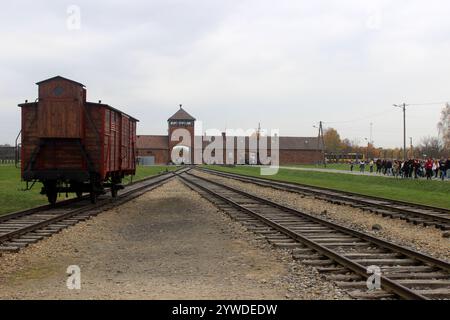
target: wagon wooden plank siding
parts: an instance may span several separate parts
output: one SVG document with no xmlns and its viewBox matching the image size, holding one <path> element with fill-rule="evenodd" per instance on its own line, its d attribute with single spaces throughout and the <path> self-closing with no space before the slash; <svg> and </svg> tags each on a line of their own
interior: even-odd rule
<svg viewBox="0 0 450 320">
<path fill-rule="evenodd" d="M 84 103 L 84 87 L 82 84 L 62 78 L 54 78 L 49 80 L 45 80 L 37 83 L 39 90 L 38 116 L 37 121 L 39 137 L 44 138 L 77 138 L 79 139 L 83 137 L 83 122 L 82 111 Z"/>
<path fill-rule="evenodd" d="M 80 198 L 83 192 L 89 192 L 94 203 L 99 194 L 104 193 L 104 187 L 110 187 L 113 196 L 117 195 L 117 190 L 121 188 L 120 182 L 125 175 L 135 175 L 136 153 L 136 124 L 138 120 L 106 104 L 87 102 L 84 84 L 58 76 L 37 83 L 39 95 L 35 102 L 19 104 L 22 109 L 21 161 L 21 171 L 23 180 L 32 182 L 38 181 L 43 183 L 42 193 L 47 195 L 50 203 L 56 202 L 58 192 L 75 192 Z"/>
</svg>

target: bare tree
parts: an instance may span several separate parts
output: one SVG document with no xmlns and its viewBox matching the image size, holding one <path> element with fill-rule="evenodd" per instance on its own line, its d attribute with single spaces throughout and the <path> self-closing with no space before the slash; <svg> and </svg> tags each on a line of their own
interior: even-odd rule
<svg viewBox="0 0 450 320">
<path fill-rule="evenodd" d="M 450 149 L 450 105 L 447 103 L 443 110 L 441 112 L 441 118 L 438 124 L 439 134 L 442 140 L 444 149 L 448 152 Z"/>
<path fill-rule="evenodd" d="M 341 144 L 341 148 L 342 152 L 347 153 L 349 153 L 353 151 L 353 147 L 352 142 L 348 139 L 346 138 L 342 140 Z"/>
<path fill-rule="evenodd" d="M 444 149 L 442 143 L 440 139 L 436 137 L 426 137 L 422 139 L 421 143 L 418 147 L 419 153 L 420 151 L 420 156 L 425 157 L 438 158 L 442 156 L 443 156 Z"/>
</svg>

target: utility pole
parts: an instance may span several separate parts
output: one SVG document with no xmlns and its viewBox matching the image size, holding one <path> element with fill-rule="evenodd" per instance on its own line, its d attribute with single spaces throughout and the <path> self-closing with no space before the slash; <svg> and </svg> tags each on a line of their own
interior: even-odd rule
<svg viewBox="0 0 450 320">
<path fill-rule="evenodd" d="M 413 143 L 412 137 L 410 137 L 410 143 L 411 157 L 412 158 L 414 159 L 415 158 L 414 154 Z"/>
<path fill-rule="evenodd" d="M 369 152 L 370 140 L 366 138 L 364 139 L 367 141 L 366 156 L 366 161 L 370 160 L 369 159 Z"/>
<path fill-rule="evenodd" d="M 319 121 L 318 133 L 317 146 L 317 150 L 321 150 L 322 155 L 322 159 L 324 167 L 326 167 L 325 147 L 324 138 L 323 125 L 323 121 Z M 313 127 L 317 128 L 316 126 Z"/>
<path fill-rule="evenodd" d="M 402 108 L 403 112 L 403 156 L 405 162 L 407 160 L 406 143 L 406 106 L 408 106 L 404 103 L 400 105 L 393 104 L 395 105 L 392 106 Z"/>
<path fill-rule="evenodd" d="M 373 124 L 374 123 L 370 122 L 370 135 L 369 140 L 370 138 L 369 142 L 371 146 L 372 149 L 373 147 Z M 369 154 L 369 143 L 368 146 L 368 156 L 367 154 L 368 160 L 370 155 L 371 157 L 371 154 Z"/>
<path fill-rule="evenodd" d="M 260 140 L 261 127 L 261 123 L 259 122 L 258 121 L 257 138 L 257 157 L 256 162 L 257 160 L 257 165 L 258 165 L 262 164 L 260 162 L 260 156 L 259 152 Z"/>
</svg>

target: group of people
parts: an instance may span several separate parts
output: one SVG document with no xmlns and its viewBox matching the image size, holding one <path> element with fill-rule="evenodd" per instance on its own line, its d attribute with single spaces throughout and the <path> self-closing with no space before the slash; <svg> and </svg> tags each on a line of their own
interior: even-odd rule
<svg viewBox="0 0 450 320">
<path fill-rule="evenodd" d="M 446 159 L 442 158 L 439 160 L 430 158 L 428 159 L 410 159 L 405 161 L 386 159 L 376 159 L 351 161 L 350 166 L 350 171 L 354 170 L 355 165 L 359 165 L 359 171 L 363 174 L 368 166 L 370 173 L 376 172 L 378 174 L 404 178 L 425 178 L 429 180 L 434 178 L 444 180 L 449 177 L 450 171 L 450 157 Z"/>
</svg>

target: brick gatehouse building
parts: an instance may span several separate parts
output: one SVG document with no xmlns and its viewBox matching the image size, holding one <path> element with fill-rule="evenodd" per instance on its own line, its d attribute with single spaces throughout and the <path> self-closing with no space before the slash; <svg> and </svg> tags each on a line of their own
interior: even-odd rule
<svg viewBox="0 0 450 320">
<path fill-rule="evenodd" d="M 171 163 L 171 153 L 174 148 L 180 148 L 184 151 L 178 151 L 182 162 L 187 163 L 194 163 L 194 156 L 182 141 L 171 141 L 170 137 L 176 129 L 185 129 L 184 133 L 189 133 L 190 139 L 190 146 L 194 146 L 194 141 L 201 141 L 202 150 L 195 150 L 199 153 L 207 147 L 210 142 L 202 140 L 200 136 L 194 137 L 194 127 L 196 119 L 187 112 L 180 106 L 179 110 L 168 119 L 168 135 L 137 135 L 137 153 L 140 164 L 164 164 Z M 295 137 L 279 136 L 279 159 L 280 165 L 297 164 L 308 164 L 320 162 L 323 158 L 322 145 L 318 143 L 318 137 Z M 258 156 L 249 152 L 249 137 L 234 137 L 235 144 L 234 157 L 235 162 L 237 155 L 236 149 L 237 145 L 237 139 L 244 139 L 240 141 L 245 141 L 245 163 L 255 163 Z M 225 150 L 223 154 L 225 164 Z M 225 133 L 221 134 L 225 139 Z M 233 157 L 233 154 L 228 155 Z"/>
</svg>

